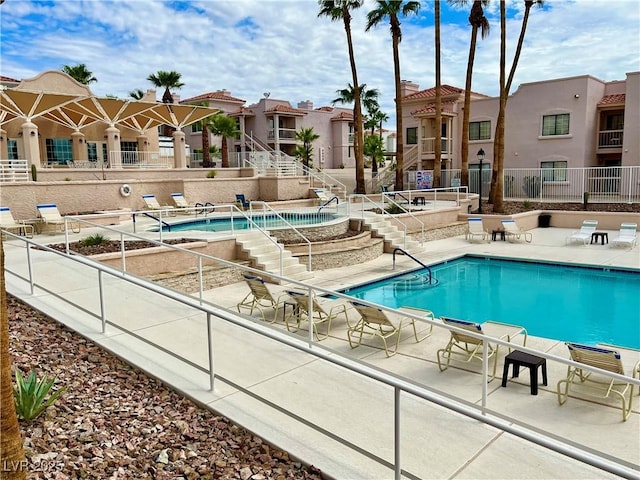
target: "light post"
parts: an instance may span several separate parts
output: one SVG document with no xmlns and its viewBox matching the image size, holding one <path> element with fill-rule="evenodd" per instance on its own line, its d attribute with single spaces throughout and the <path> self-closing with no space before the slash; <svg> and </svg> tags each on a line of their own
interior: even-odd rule
<svg viewBox="0 0 640 480">
<path fill-rule="evenodd" d="M 481 148 L 477 153 L 477 157 L 479 161 L 479 204 L 478 213 L 482 215 L 482 194 L 483 172 L 483 163 L 485 156 L 485 151 Z"/>
</svg>

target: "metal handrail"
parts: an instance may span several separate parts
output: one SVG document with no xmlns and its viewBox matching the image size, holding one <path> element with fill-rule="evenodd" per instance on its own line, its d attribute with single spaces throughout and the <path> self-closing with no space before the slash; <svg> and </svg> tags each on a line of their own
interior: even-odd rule
<svg viewBox="0 0 640 480">
<path fill-rule="evenodd" d="M 429 277 L 429 285 L 436 285 L 439 283 L 438 280 L 433 278 L 431 268 L 409 253 L 400 247 L 395 247 L 392 253 L 393 268 L 395 271 L 396 261 L 396 254 L 399 252 L 404 255 L 409 257 L 428 271 Z M 434 282 L 435 279 L 435 284 Z"/>
<path fill-rule="evenodd" d="M 336 196 L 334 196 L 331 198 L 319 207 L 318 212 L 319 213 L 325 207 L 329 205 L 335 200 L 337 205 L 339 205 L 339 198 Z"/>
<path fill-rule="evenodd" d="M 355 373 L 394 388 L 394 478 L 400 480 L 403 472 L 401 464 L 400 445 L 400 428 L 401 424 L 400 393 L 413 395 L 567 456 L 625 478 L 637 479 L 637 470 L 606 455 L 599 456 L 591 449 L 581 448 L 571 441 L 564 442 L 557 437 L 526 425 L 498 413 L 494 414 L 486 408 L 488 369 L 488 342 L 483 340 L 483 360 L 482 364 L 483 396 L 481 408 L 467 402 L 459 401 L 425 387 L 400 378 L 355 359 L 345 358 L 338 352 L 313 343 L 312 330 L 310 327 L 309 345 L 265 325 L 253 322 L 207 302 L 198 301 L 187 295 L 183 295 L 144 279 L 131 275 L 81 256 L 70 256 L 29 239 L 5 231 L 10 238 L 25 242 L 29 278 L 24 278 L 5 265 L 6 271 L 18 278 L 29 282 L 32 296 L 35 292 L 34 271 L 30 254 L 31 246 L 50 252 L 94 269 L 98 272 L 100 293 L 100 317 L 103 333 L 109 324 L 209 375 L 209 390 L 213 391 L 215 376 L 213 354 L 213 335 L 210 318 L 214 316 Z M 139 286 L 162 296 L 206 313 L 207 321 L 208 367 L 203 367 L 107 320 L 105 314 L 102 277 L 103 273 Z M 519 350 L 639 386 L 640 380 L 611 372 L 502 340 L 450 326 L 415 315 L 410 312 L 404 312 L 406 316 L 435 326 L 467 335 L 510 348 L 515 347 Z M 284 277 L 279 278 L 305 288 L 321 291 L 393 312 L 392 309 L 326 289 L 316 287 Z M 39 285 L 45 291 L 93 316 L 98 316 L 84 307 L 74 304 L 69 296 L 60 296 Z M 372 454 L 368 456 L 382 464 L 389 463 Z M 262 273 L 251 268 L 233 265 L 254 273 Z M 350 443 L 342 441 L 344 445 L 352 447 Z M 222 263 L 231 263 L 219 258 Z"/>
</svg>

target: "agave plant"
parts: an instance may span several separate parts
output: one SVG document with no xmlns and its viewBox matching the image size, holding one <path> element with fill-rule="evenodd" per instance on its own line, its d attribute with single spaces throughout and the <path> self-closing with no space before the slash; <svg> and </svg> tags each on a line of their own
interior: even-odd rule
<svg viewBox="0 0 640 480">
<path fill-rule="evenodd" d="M 81 242 L 84 246 L 100 245 L 101 244 L 107 242 L 107 237 L 99 233 L 95 233 L 97 234 L 90 235 L 82 239 Z"/>
<path fill-rule="evenodd" d="M 36 418 L 50 406 L 63 394 L 66 389 L 62 388 L 54 392 L 50 392 L 55 382 L 56 377 L 49 379 L 46 374 L 38 381 L 36 370 L 31 370 L 26 379 L 20 369 L 15 369 L 16 383 L 14 390 L 14 396 L 16 404 L 16 409 L 18 418 L 23 420 L 30 421 Z"/>
</svg>

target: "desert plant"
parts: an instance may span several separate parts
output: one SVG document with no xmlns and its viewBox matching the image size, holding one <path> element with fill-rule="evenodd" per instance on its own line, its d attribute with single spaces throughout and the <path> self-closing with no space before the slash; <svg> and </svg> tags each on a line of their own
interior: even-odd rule
<svg viewBox="0 0 640 480">
<path fill-rule="evenodd" d="M 530 210 L 532 208 L 532 204 L 529 200 L 525 200 L 523 203 L 523 207 L 527 210 Z"/>
<path fill-rule="evenodd" d="M 217 173 L 215 170 L 212 170 L 207 173 L 207 178 L 215 178 Z"/>
<path fill-rule="evenodd" d="M 404 209 L 398 205 L 392 204 L 385 208 L 385 211 L 390 214 L 399 214 L 406 213 Z"/>
<path fill-rule="evenodd" d="M 71 182 L 71 178 L 69 177 L 65 177 L 64 180 L 65 181 L 69 182 L 70 180 Z"/>
<path fill-rule="evenodd" d="M 107 242 L 107 238 L 103 235 L 99 233 L 98 233 L 91 235 L 82 239 L 81 242 L 83 246 L 86 246 L 99 245 L 104 243 Z"/>
<path fill-rule="evenodd" d="M 37 181 L 37 168 L 35 164 L 32 164 L 31 167 L 31 173 L 32 179 L 33 181 Z"/>
<path fill-rule="evenodd" d="M 29 421 L 38 417 L 44 410 L 50 406 L 63 394 L 66 389 L 61 388 L 51 393 L 51 389 L 57 377 L 49 379 L 46 374 L 38 381 L 36 370 L 31 370 L 26 379 L 20 370 L 16 369 L 15 375 L 16 379 L 16 385 L 14 388 L 14 395 L 16 406 L 17 415 L 19 419 Z"/>
<path fill-rule="evenodd" d="M 583 209 L 587 211 L 589 199 L 590 194 L 586 190 L 583 194 Z"/>
</svg>

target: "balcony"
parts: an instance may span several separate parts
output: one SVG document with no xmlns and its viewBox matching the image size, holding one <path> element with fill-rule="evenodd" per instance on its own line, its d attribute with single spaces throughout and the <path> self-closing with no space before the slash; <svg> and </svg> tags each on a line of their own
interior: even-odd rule
<svg viewBox="0 0 640 480">
<path fill-rule="evenodd" d="M 599 132 L 598 145 L 598 149 L 603 150 L 617 149 L 621 149 L 623 144 L 623 138 L 624 130 L 608 130 Z"/>
<path fill-rule="evenodd" d="M 295 141 L 295 137 L 296 131 L 295 129 L 279 128 L 278 131 L 278 138 L 280 141 L 285 140 L 291 140 Z M 267 133 L 267 138 L 271 141 L 275 140 L 275 129 L 269 129 Z"/>
<path fill-rule="evenodd" d="M 434 137 L 430 138 L 425 138 L 421 139 L 421 145 L 422 149 L 421 150 L 422 154 L 431 155 L 435 154 L 435 138 Z M 441 137 L 441 152 L 444 154 L 448 153 L 449 149 L 449 145 L 452 139 L 445 137 Z"/>
</svg>

